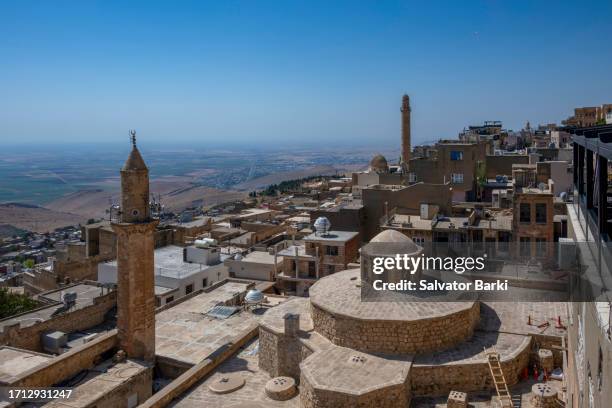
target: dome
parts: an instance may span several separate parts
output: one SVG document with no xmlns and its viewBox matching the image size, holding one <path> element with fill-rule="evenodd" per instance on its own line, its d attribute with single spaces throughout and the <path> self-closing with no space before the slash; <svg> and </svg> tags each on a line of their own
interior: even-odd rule
<svg viewBox="0 0 612 408">
<path fill-rule="evenodd" d="M 331 229 L 331 223 L 328 218 L 324 217 L 319 217 L 315 220 L 314 225 L 314 227 L 317 232 L 325 234 L 326 233 Z"/>
<path fill-rule="evenodd" d="M 376 154 L 372 159 L 370 163 L 370 170 L 379 173 L 385 173 L 389 171 L 389 169 L 387 161 L 385 157 L 380 154 Z"/>
<path fill-rule="evenodd" d="M 370 242 L 375 243 L 412 243 L 414 244 L 412 240 L 408 237 L 400 232 L 393 229 L 386 229 L 378 234 L 373 238 L 372 238 Z"/>
<path fill-rule="evenodd" d="M 264 297 L 263 293 L 259 290 L 255 289 L 250 289 L 247 293 L 245 297 L 245 302 L 248 303 L 260 303 L 263 301 Z"/>
</svg>

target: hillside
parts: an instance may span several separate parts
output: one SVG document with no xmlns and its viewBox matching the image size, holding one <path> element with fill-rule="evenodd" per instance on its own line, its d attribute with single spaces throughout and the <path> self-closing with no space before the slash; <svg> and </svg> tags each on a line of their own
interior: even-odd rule
<svg viewBox="0 0 612 408">
<path fill-rule="evenodd" d="M 173 182 L 166 179 L 151 182 L 151 193 L 157 197 L 161 195 L 161 201 L 169 210 L 177 212 L 189 207 L 213 205 L 246 197 L 244 193 L 235 191 L 228 191 L 196 185 L 182 181 Z M 107 216 L 106 211 L 110 206 L 110 202 L 119 203 L 120 199 L 119 188 L 110 190 L 83 190 L 66 195 L 45 205 L 49 210 L 67 212 L 77 214 L 87 218 L 102 218 Z"/>
<path fill-rule="evenodd" d="M 328 165 L 322 165 L 320 166 L 314 166 L 299 170 L 287 172 L 276 173 L 257 178 L 235 185 L 233 188 L 237 190 L 250 191 L 264 188 L 270 185 L 279 183 L 283 181 L 306 178 L 310 176 L 325 175 L 334 175 L 338 171 L 334 166 Z"/>
<path fill-rule="evenodd" d="M 29 205 L 25 205 L 13 203 L 7 204 L 0 204 L 0 224 L 3 224 L 1 230 L 13 235 L 11 232 L 13 228 L 38 232 L 46 232 L 51 231 L 57 228 L 86 222 L 87 218 L 80 215 Z"/>
</svg>

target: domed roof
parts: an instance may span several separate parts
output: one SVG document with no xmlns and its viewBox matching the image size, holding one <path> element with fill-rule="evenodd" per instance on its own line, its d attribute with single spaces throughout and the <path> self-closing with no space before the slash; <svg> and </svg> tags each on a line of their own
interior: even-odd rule
<svg viewBox="0 0 612 408">
<path fill-rule="evenodd" d="M 373 238 L 372 238 L 370 242 L 377 243 L 414 243 L 411 239 L 405 235 L 393 229 L 386 229 L 378 234 Z"/>
<path fill-rule="evenodd" d="M 123 171 L 136 170 L 148 170 L 146 165 L 139 151 L 135 145 L 134 145 L 131 152 L 122 169 Z"/>
<path fill-rule="evenodd" d="M 388 172 L 389 168 L 388 167 L 388 163 L 386 159 L 383 155 L 379 154 L 378 154 L 374 156 L 370 162 L 370 168 L 371 170 L 379 173 L 384 172 Z"/>
</svg>

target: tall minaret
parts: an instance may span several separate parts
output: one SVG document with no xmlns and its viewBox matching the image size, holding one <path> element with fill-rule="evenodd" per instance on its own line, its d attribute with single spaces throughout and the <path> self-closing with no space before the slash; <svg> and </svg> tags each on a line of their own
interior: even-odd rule
<svg viewBox="0 0 612 408">
<path fill-rule="evenodd" d="M 119 347 L 126 352 L 128 357 L 154 362 L 155 356 L 155 305 L 154 282 L 154 232 L 158 221 L 150 218 L 149 195 L 149 181 L 148 170 L 136 145 L 136 136 L 134 131 L 130 131 L 132 146 L 132 150 L 121 171 L 121 209 L 119 222 L 111 224 L 117 236 L 117 272 L 118 278 L 117 301 L 118 316 L 117 320 Z"/>
<path fill-rule="evenodd" d="M 401 160 L 402 170 L 407 173 L 410 158 L 411 154 L 411 131 L 410 127 L 411 113 L 409 98 L 408 94 L 404 94 L 402 99 L 401 114 L 401 137 L 402 141 L 401 152 Z"/>
</svg>

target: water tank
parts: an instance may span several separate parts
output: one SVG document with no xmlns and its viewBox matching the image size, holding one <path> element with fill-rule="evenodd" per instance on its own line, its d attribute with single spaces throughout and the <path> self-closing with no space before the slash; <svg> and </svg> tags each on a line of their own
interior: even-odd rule
<svg viewBox="0 0 612 408">
<path fill-rule="evenodd" d="M 263 301 L 264 297 L 263 293 L 259 290 L 255 289 L 250 289 L 247 293 L 245 297 L 245 302 L 249 304 L 255 304 L 260 303 Z"/>
<path fill-rule="evenodd" d="M 204 238 L 196 240 L 195 239 L 194 246 L 197 248 L 207 248 L 211 246 L 216 246 L 217 244 L 217 240 L 210 238 Z"/>
<path fill-rule="evenodd" d="M 328 218 L 324 217 L 318 217 L 314 223 L 314 227 L 317 233 L 324 234 L 326 234 L 331 228 L 331 224 Z"/>
</svg>

